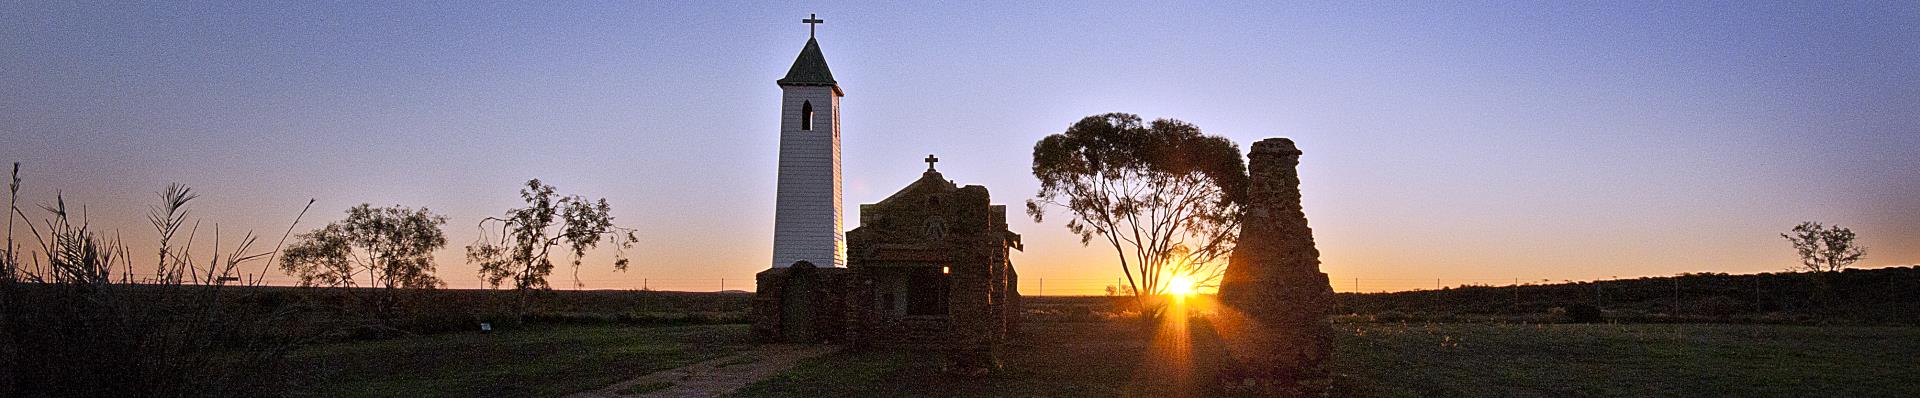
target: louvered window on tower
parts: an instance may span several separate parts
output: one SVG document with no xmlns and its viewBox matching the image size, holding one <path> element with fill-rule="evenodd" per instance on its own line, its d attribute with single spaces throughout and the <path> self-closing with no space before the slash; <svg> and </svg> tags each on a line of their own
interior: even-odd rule
<svg viewBox="0 0 1920 398">
<path fill-rule="evenodd" d="M 803 105 L 801 111 L 800 129 L 804 131 L 812 131 L 814 112 L 809 100 L 802 103 Z"/>
</svg>

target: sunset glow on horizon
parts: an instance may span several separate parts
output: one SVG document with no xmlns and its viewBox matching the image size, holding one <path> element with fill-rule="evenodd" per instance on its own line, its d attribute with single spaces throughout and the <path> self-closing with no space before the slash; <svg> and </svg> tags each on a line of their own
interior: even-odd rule
<svg viewBox="0 0 1920 398">
<path fill-rule="evenodd" d="M 201 221 L 196 250 L 210 251 L 216 224 L 227 242 L 250 230 L 270 249 L 310 199 L 317 201 L 293 232 L 313 230 L 360 203 L 428 208 L 447 217 L 447 247 L 436 254 L 439 277 L 451 288 L 484 288 L 462 251 L 480 236 L 479 221 L 521 204 L 517 189 L 535 177 L 566 193 L 609 200 L 617 225 L 638 229 L 631 271 L 615 272 L 607 249 L 594 252 L 576 274 L 585 289 L 748 290 L 771 259 L 782 76 L 808 38 L 801 16 L 819 14 L 818 42 L 844 92 L 844 229 L 859 227 L 859 205 L 880 201 L 919 178 L 934 153 L 941 173 L 959 185 L 985 185 L 1026 247 L 1013 255 L 1022 294 L 1099 295 L 1124 280 L 1110 247 L 1080 244 L 1058 213 L 1037 224 L 1019 211 L 1038 188 L 1031 171 L 1034 142 L 1086 116 L 1116 111 L 1186 121 L 1241 145 L 1281 135 L 1299 142 L 1301 191 L 1322 265 L 1336 291 L 1388 291 L 1716 272 L 1780 272 L 1797 265 L 1795 252 L 1779 234 L 1806 220 L 1851 227 L 1870 250 L 1860 269 L 1920 264 L 1920 11 L 1920 4 L 1697 5 L 1664 3 L 1551 5 L 1536 9 L 1407 5 L 1344 8 L 1253 3 L 1209 9 L 1146 5 L 1046 4 L 841 4 L 808 8 L 737 4 L 446 5 L 285 3 L 93 5 L 20 2 L 0 18 L 0 129 L 0 163 L 22 162 L 22 207 L 35 223 L 58 194 L 101 230 L 128 243 L 136 259 L 155 256 L 145 213 L 167 183 L 180 182 L 202 194 L 191 213 Z M 575 273 L 556 255 L 555 289 L 574 288 Z M 1170 278 L 1169 294 L 1211 293 L 1183 277 Z M 294 282 L 275 267 L 266 278 L 275 285 Z"/>
</svg>

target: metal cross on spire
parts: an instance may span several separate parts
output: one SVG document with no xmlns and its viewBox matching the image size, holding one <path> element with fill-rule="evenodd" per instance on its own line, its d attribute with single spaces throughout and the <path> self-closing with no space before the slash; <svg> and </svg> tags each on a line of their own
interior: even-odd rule
<svg viewBox="0 0 1920 398">
<path fill-rule="evenodd" d="M 929 167 L 928 172 L 931 172 L 935 171 L 934 164 L 940 160 L 930 153 L 929 155 L 924 161 L 928 163 Z"/>
<path fill-rule="evenodd" d="M 802 22 L 808 24 L 809 24 L 809 34 L 810 38 L 814 37 L 815 29 L 816 25 L 824 22 L 824 20 L 818 19 L 816 14 L 810 14 L 809 18 L 803 19 Z"/>
</svg>

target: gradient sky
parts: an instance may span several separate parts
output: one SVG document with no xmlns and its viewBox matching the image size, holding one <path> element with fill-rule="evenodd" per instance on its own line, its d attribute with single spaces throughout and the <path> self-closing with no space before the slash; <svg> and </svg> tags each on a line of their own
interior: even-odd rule
<svg viewBox="0 0 1920 398">
<path fill-rule="evenodd" d="M 588 288 L 718 289 L 745 289 L 770 260 L 780 90 L 775 85 L 807 38 L 803 16 L 819 13 L 821 47 L 846 93 L 843 116 L 846 223 L 857 226 L 857 204 L 875 202 L 917 178 L 931 152 L 948 179 L 989 187 L 997 202 L 1016 208 L 1038 188 L 1029 171 L 1032 143 L 1087 115 L 1116 111 L 1181 119 L 1245 145 L 1268 136 L 1292 136 L 1303 148 L 1304 205 L 1336 289 L 1395 290 L 1459 284 L 1785 270 L 1797 260 L 1779 233 L 1806 219 L 1851 226 L 1871 250 L 1862 267 L 1920 263 L 1920 3 L 1606 2 L 1580 5 L 1282 4 L 1256 2 L 1199 8 L 1179 3 L 834 4 L 576 3 L 539 5 L 270 3 L 102 4 L 0 0 L 0 161 L 23 161 L 28 204 L 47 203 L 57 190 L 86 207 L 90 220 L 142 248 L 154 237 L 141 215 L 165 183 L 182 182 L 203 193 L 194 213 L 227 235 L 250 229 L 276 240 L 309 197 L 319 201 L 299 230 L 311 229 L 356 204 L 425 206 L 452 217 L 439 272 L 452 288 L 481 286 L 460 248 L 476 239 L 478 220 L 516 205 L 519 182 L 538 176 L 566 192 L 610 199 L 619 224 L 642 228 L 633 271 L 611 273 L 601 257 L 579 273 Z M 1092 293 L 1117 274 L 1109 248 L 1083 247 L 1052 217 L 1046 225 L 1013 219 L 1028 248 L 1014 257 L 1030 295 L 1045 278 L 1049 294 Z M 572 285 L 564 270 L 554 285 Z"/>
</svg>

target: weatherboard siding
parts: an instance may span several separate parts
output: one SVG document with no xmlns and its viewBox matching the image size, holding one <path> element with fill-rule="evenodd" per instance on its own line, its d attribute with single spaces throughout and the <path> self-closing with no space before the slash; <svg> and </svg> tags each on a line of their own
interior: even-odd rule
<svg viewBox="0 0 1920 398">
<path fill-rule="evenodd" d="M 839 139 L 839 97 L 831 86 L 783 86 L 783 98 L 774 244 L 772 266 L 778 268 L 787 267 L 798 261 L 807 261 L 821 267 L 845 267 L 845 246 L 842 219 L 841 161 Z M 801 131 L 802 104 L 810 101 L 814 111 L 813 130 Z"/>
</svg>

